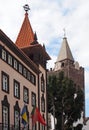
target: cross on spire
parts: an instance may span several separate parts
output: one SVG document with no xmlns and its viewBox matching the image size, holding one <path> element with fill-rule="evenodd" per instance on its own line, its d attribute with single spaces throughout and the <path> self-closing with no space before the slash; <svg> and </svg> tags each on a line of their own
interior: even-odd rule
<svg viewBox="0 0 89 130">
<path fill-rule="evenodd" d="M 63 29 L 64 33 L 64 37 L 66 37 L 66 29 L 65 28 Z"/>
</svg>

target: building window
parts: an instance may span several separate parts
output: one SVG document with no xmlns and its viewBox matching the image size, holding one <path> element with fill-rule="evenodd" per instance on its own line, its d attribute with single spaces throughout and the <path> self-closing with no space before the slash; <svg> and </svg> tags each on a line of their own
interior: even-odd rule
<svg viewBox="0 0 89 130">
<path fill-rule="evenodd" d="M 28 70 L 27 74 L 27 78 L 30 82 L 31 78 L 31 74 Z"/>
<path fill-rule="evenodd" d="M 16 103 L 14 107 L 14 126 L 15 130 L 20 130 L 20 109 L 18 103 L 18 101 L 16 101 Z"/>
<path fill-rule="evenodd" d="M 35 77 L 32 73 L 31 75 L 31 81 L 34 85 L 35 83 Z"/>
<path fill-rule="evenodd" d="M 15 118 L 14 116 L 15 120 L 14 128 L 19 130 L 19 116 L 20 116 L 18 111 L 16 109 L 15 112 Z"/>
<path fill-rule="evenodd" d="M 5 94 L 4 99 L 2 102 L 2 120 L 3 130 L 9 130 L 9 106 L 10 106 L 7 99 L 7 96 Z"/>
<path fill-rule="evenodd" d="M 36 94 L 32 92 L 32 106 L 36 106 Z"/>
<path fill-rule="evenodd" d="M 9 77 L 6 73 L 2 72 L 2 90 L 8 93 L 9 93 Z"/>
<path fill-rule="evenodd" d="M 23 65 L 19 64 L 19 71 L 22 75 L 22 66 Z"/>
<path fill-rule="evenodd" d="M 14 59 L 14 67 L 17 71 L 17 60 Z"/>
<path fill-rule="evenodd" d="M 61 63 L 61 67 L 64 67 L 65 64 L 63 63 L 65 62 Z"/>
<path fill-rule="evenodd" d="M 20 99 L 20 83 L 18 81 L 14 80 L 14 96 L 19 99 Z"/>
<path fill-rule="evenodd" d="M 2 50 L 2 58 L 5 62 L 6 60 L 6 52 L 3 48 Z"/>
<path fill-rule="evenodd" d="M 8 130 L 8 107 L 4 106 L 3 106 L 3 111 L 2 109 L 3 115 L 3 127 L 4 129 L 2 130 Z"/>
<path fill-rule="evenodd" d="M 23 68 L 23 74 L 25 78 L 26 76 L 26 72 L 27 74 L 26 68 Z"/>
<path fill-rule="evenodd" d="M 8 56 L 8 64 L 12 65 L 12 57 L 9 53 Z"/>
<path fill-rule="evenodd" d="M 41 100 L 41 109 L 44 113 L 45 111 L 45 102 L 44 95 L 42 95 Z"/>
<path fill-rule="evenodd" d="M 23 99 L 25 103 L 29 103 L 29 94 L 28 87 L 27 89 L 24 85 L 23 92 Z"/>
<path fill-rule="evenodd" d="M 44 77 L 42 73 L 41 82 L 41 91 L 45 92 L 43 91 L 45 91 L 45 86 Z"/>
</svg>

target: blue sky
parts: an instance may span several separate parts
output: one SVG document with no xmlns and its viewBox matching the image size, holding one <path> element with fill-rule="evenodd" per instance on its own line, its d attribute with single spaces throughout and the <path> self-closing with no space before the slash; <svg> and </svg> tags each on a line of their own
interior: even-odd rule
<svg viewBox="0 0 89 130">
<path fill-rule="evenodd" d="M 85 69 L 85 89 L 86 109 L 86 116 L 89 116 L 89 59 L 89 47 L 88 43 L 89 35 L 89 0 L 79 0 L 44 0 L 46 1 L 40 0 L 0 0 L 0 29 L 1 29 L 10 37 L 13 42 L 15 42 L 24 18 L 24 12 L 25 14 L 23 7 L 25 4 L 29 4 L 31 10 L 29 12 L 29 18 L 34 32 L 36 31 L 38 38 L 39 43 L 44 44 L 45 44 L 47 51 L 51 57 L 52 59 L 48 64 L 48 68 L 53 68 L 54 66 L 54 62 L 56 61 L 60 48 L 62 41 L 63 36 L 64 34 L 63 30 L 65 27 L 66 31 L 66 34 L 68 41 L 70 47 L 73 55 L 74 59 L 79 62 L 80 66 L 83 66 Z"/>
</svg>

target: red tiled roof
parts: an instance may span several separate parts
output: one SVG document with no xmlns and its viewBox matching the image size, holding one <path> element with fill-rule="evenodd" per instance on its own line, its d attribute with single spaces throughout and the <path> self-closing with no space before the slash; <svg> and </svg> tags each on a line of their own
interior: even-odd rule
<svg viewBox="0 0 89 130">
<path fill-rule="evenodd" d="M 23 48 L 29 46 L 34 40 L 34 35 L 30 22 L 28 17 L 28 13 L 26 13 L 25 16 L 21 29 L 19 33 L 16 41 L 16 45 L 20 48 Z"/>
</svg>

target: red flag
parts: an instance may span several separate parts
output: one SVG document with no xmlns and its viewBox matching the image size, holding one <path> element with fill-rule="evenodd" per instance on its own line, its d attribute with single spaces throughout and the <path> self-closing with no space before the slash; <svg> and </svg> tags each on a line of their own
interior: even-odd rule
<svg viewBox="0 0 89 130">
<path fill-rule="evenodd" d="M 41 114 L 38 108 L 36 107 L 34 108 L 33 109 L 31 115 L 32 113 L 32 124 L 33 126 L 36 122 L 37 121 L 44 125 L 46 125 L 46 123 Z"/>
</svg>

